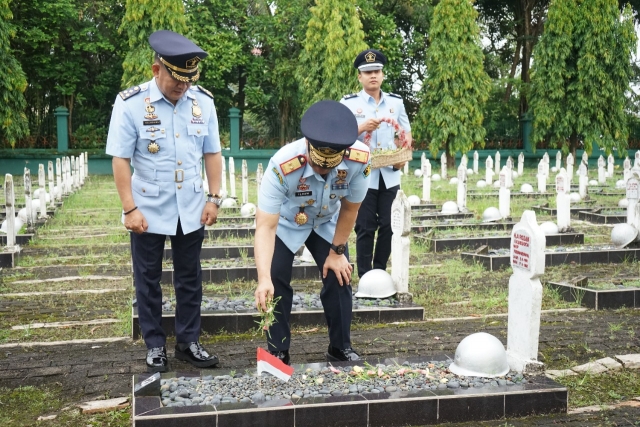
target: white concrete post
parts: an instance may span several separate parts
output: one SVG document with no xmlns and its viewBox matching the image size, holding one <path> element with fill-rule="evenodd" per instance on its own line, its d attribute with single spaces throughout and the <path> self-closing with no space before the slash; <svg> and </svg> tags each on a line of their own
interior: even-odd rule
<svg viewBox="0 0 640 427">
<path fill-rule="evenodd" d="M 46 194 L 47 196 L 46 187 L 46 180 L 44 166 L 43 164 L 39 164 L 38 173 L 39 197 L 39 209 L 40 213 L 39 218 L 47 218 L 47 211 Z"/>
<path fill-rule="evenodd" d="M 441 161 L 441 177 L 444 182 L 447 178 L 447 163 L 446 154 L 444 151 L 441 156 L 440 163 Z"/>
<path fill-rule="evenodd" d="M 540 320 L 543 289 L 539 278 L 544 272 L 546 239 L 544 234 L 538 225 L 534 211 L 524 211 L 520 222 L 515 225 L 511 234 L 511 264 L 513 271 L 509 281 L 507 356 L 510 368 L 520 373 L 538 373 L 542 371 L 544 365 L 537 360 L 540 328 Z"/>
<path fill-rule="evenodd" d="M 606 164 L 605 160 L 603 156 L 600 156 L 598 160 L 598 180 L 599 184 L 606 184 L 606 170 L 605 168 Z"/>
<path fill-rule="evenodd" d="M 84 178 L 87 178 L 89 175 L 88 155 L 88 153 L 86 152 L 84 152 Z"/>
<path fill-rule="evenodd" d="M 477 151 L 478 150 L 475 150 L 473 156 L 473 168 L 474 174 L 476 174 L 477 176 L 479 169 L 479 155 Z"/>
<path fill-rule="evenodd" d="M 501 170 L 500 159 L 500 152 L 498 151 L 496 151 L 495 156 L 494 167 L 494 171 L 496 176 L 499 176 Z"/>
<path fill-rule="evenodd" d="M 544 160 L 545 164 L 545 174 L 547 178 L 547 180 L 550 176 L 550 162 L 548 152 L 545 152 L 542 158 Z M 559 167 L 558 170 L 559 172 Z"/>
<path fill-rule="evenodd" d="M 574 158 L 573 156 L 570 152 L 567 158 L 567 167 L 566 172 L 568 181 L 568 185 L 570 185 L 572 181 L 574 172 Z M 569 188 L 566 189 L 569 190 Z"/>
<path fill-rule="evenodd" d="M 569 186 L 569 182 L 566 170 L 562 167 L 556 177 L 557 207 L 557 222 L 558 228 L 561 233 L 567 232 L 570 226 L 570 209 Z"/>
<path fill-rule="evenodd" d="M 640 168 L 640 150 L 638 150 L 634 155 L 634 163 L 633 167 L 636 168 Z"/>
<path fill-rule="evenodd" d="M 56 185 L 58 189 L 56 193 L 56 200 L 61 202 L 63 193 L 62 180 L 62 165 L 61 160 L 60 158 L 56 158 Z"/>
<path fill-rule="evenodd" d="M 513 188 L 513 161 L 510 155 L 507 159 L 506 164 L 507 172 L 505 176 L 506 180 L 506 187 L 510 189 Z"/>
<path fill-rule="evenodd" d="M 640 216 L 638 210 L 638 200 L 640 197 L 640 180 L 638 174 L 634 171 L 626 183 L 626 197 L 628 201 L 627 214 L 627 223 L 634 226 L 638 230 L 640 226 Z"/>
<path fill-rule="evenodd" d="M 493 180 L 493 176 L 494 172 L 493 167 L 493 158 L 490 156 L 488 156 L 486 162 L 486 169 L 485 180 L 487 184 L 488 187 L 491 187 Z"/>
<path fill-rule="evenodd" d="M 626 182 L 631 176 L 631 162 L 630 160 L 627 156 L 626 158 L 623 162 L 623 180 Z"/>
<path fill-rule="evenodd" d="M 517 170 L 518 175 L 520 178 L 523 174 L 524 170 L 524 154 L 522 153 L 520 153 L 518 157 L 518 161 Z"/>
<path fill-rule="evenodd" d="M 85 176 L 84 174 L 85 168 L 84 164 L 85 160 L 84 154 L 81 154 L 79 158 L 79 171 L 78 171 L 80 187 L 84 185 L 84 180 Z"/>
<path fill-rule="evenodd" d="M 243 159 L 242 162 L 241 170 L 242 176 L 242 205 L 247 204 L 249 201 L 248 193 L 249 189 L 248 180 L 248 169 L 246 159 Z"/>
<path fill-rule="evenodd" d="M 499 175 L 500 184 L 499 193 L 499 211 L 503 219 L 510 217 L 510 189 L 507 187 L 506 176 L 509 172 L 508 168 L 505 165 Z"/>
<path fill-rule="evenodd" d="M 7 229 L 7 242 L 6 247 L 10 249 L 16 246 L 16 235 L 19 230 L 15 229 L 16 214 L 15 211 L 15 196 L 13 182 L 13 178 L 11 174 L 5 174 L 4 188 L 6 213 Z"/>
<path fill-rule="evenodd" d="M 587 197 L 588 189 L 588 170 L 585 162 L 581 162 L 578 169 L 579 181 L 579 192 L 580 196 L 583 200 Z"/>
<path fill-rule="evenodd" d="M 32 230 L 34 225 L 34 218 L 32 206 L 32 189 L 31 182 L 30 169 L 25 167 L 24 170 L 24 181 L 25 201 L 25 205 L 27 216 L 27 229 Z"/>
<path fill-rule="evenodd" d="M 236 197 L 237 199 L 236 192 L 235 172 L 235 168 L 234 161 L 233 157 L 229 157 L 229 169 L 230 191 L 230 197 L 235 199 Z"/>
<path fill-rule="evenodd" d="M 47 173 L 48 179 L 48 184 L 50 199 L 50 206 L 52 209 L 55 207 L 54 180 L 54 170 L 53 161 L 48 161 L 48 175 Z"/>
<path fill-rule="evenodd" d="M 467 187 L 467 168 L 465 164 L 461 164 L 458 169 L 457 174 L 458 181 L 457 186 L 457 203 L 458 207 L 461 212 L 466 211 Z"/>
<path fill-rule="evenodd" d="M 431 164 L 429 160 L 425 158 L 425 162 L 422 164 L 423 168 L 423 177 L 422 175 L 423 183 L 423 187 L 422 202 L 431 202 L 430 196 L 431 184 Z"/>
<path fill-rule="evenodd" d="M 546 187 L 547 177 L 545 173 L 546 166 L 544 160 L 539 161 L 537 177 L 538 187 L 538 192 L 541 193 L 545 193 L 546 191 Z"/>
<path fill-rule="evenodd" d="M 555 166 L 558 172 L 561 168 L 562 166 L 562 152 L 560 151 L 559 150 L 556 154 L 556 161 Z"/>
<path fill-rule="evenodd" d="M 466 169 L 467 167 L 468 169 L 468 157 L 466 153 L 463 153 L 461 157 L 461 165 L 464 165 Z"/>
<path fill-rule="evenodd" d="M 222 156 L 222 169 L 221 190 L 221 197 L 226 198 L 228 194 L 227 188 L 226 169 L 226 161 L 224 156 Z"/>
<path fill-rule="evenodd" d="M 409 173 L 409 161 L 407 161 L 404 166 L 403 168 L 403 172 L 404 176 L 407 176 Z"/>
<path fill-rule="evenodd" d="M 396 197 L 393 202 L 391 208 L 391 226 L 393 234 L 392 239 L 392 253 L 391 258 L 392 268 L 391 274 L 396 291 L 398 300 L 404 303 L 412 301 L 412 295 L 408 289 L 410 250 L 411 212 L 411 207 L 407 198 L 402 190 L 398 190 Z"/>
<path fill-rule="evenodd" d="M 613 156 L 613 155 L 610 154 L 607 159 L 607 178 L 611 178 L 614 176 L 614 172 L 615 160 Z"/>
<path fill-rule="evenodd" d="M 588 166 L 588 153 L 587 155 L 586 151 L 583 151 L 581 158 L 581 161 L 587 164 Z"/>
</svg>

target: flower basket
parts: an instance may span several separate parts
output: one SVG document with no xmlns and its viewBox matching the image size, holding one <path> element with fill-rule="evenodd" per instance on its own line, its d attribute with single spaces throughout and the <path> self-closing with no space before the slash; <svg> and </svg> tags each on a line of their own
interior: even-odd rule
<svg viewBox="0 0 640 427">
<path fill-rule="evenodd" d="M 394 127 L 397 149 L 376 149 L 371 151 L 371 167 L 375 169 L 383 167 L 390 166 L 412 160 L 412 148 L 407 140 L 405 130 L 399 125 L 395 119 L 391 118 L 382 118 L 381 121 L 388 123 Z M 371 132 L 366 132 L 364 139 L 364 143 L 370 147 Z"/>
</svg>

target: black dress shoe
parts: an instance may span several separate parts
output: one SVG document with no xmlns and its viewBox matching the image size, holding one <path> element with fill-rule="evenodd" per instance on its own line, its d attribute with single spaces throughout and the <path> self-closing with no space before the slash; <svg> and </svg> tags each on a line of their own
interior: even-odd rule
<svg viewBox="0 0 640 427">
<path fill-rule="evenodd" d="M 350 347 L 344 349 L 340 349 L 333 347 L 329 345 L 326 355 L 327 361 L 355 361 L 360 360 L 360 356 Z"/>
<path fill-rule="evenodd" d="M 290 365 L 290 358 L 289 351 L 287 350 L 283 350 L 281 351 L 269 351 L 270 354 L 276 357 L 281 360 L 284 364 L 289 365 Z"/>
<path fill-rule="evenodd" d="M 212 367 L 219 363 L 218 357 L 215 355 L 210 355 L 198 341 L 188 343 L 176 344 L 175 351 L 175 357 L 179 360 L 188 362 L 197 367 L 202 368 Z"/>
<path fill-rule="evenodd" d="M 166 372 L 168 369 L 168 361 L 165 347 L 157 347 L 148 349 L 146 358 L 147 372 L 151 373 L 160 372 Z"/>
</svg>

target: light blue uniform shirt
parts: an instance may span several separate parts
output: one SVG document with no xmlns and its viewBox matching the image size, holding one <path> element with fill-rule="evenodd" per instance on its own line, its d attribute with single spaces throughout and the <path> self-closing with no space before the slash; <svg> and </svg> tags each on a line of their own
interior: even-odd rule
<svg viewBox="0 0 640 427">
<path fill-rule="evenodd" d="M 284 146 L 272 157 L 264 174 L 260 189 L 258 208 L 267 213 L 280 215 L 276 234 L 292 252 L 296 252 L 304 243 L 313 230 L 331 244 L 335 233 L 340 202 L 343 198 L 354 203 L 361 203 L 367 193 L 370 169 L 369 162 L 369 150 L 366 145 L 358 141 L 350 147 L 354 155 L 345 154 L 343 161 L 329 172 L 326 181 L 318 174 L 314 172 L 307 159 L 307 140 L 303 138 Z M 305 207 L 304 211 L 308 216 L 307 224 L 299 225 L 295 222 L 295 215 L 299 213 L 301 205 Z M 292 165 L 301 165 L 296 169 L 285 174 Z M 358 157 L 359 161 L 349 160 Z"/>
<path fill-rule="evenodd" d="M 221 151 L 216 112 L 212 97 L 194 86 L 187 90 L 175 106 L 165 98 L 154 80 L 124 91 L 116 98 L 111 119 L 107 142 L 106 153 L 114 157 L 129 158 L 134 169 L 131 183 L 134 201 L 147 220 L 149 233 L 175 235 L 179 218 L 183 233 L 187 234 L 202 227 L 200 220 L 205 204 L 201 171 L 203 153 L 215 153 Z"/>
<path fill-rule="evenodd" d="M 367 120 L 371 118 L 393 118 L 408 133 L 412 131 L 407 114 L 402 99 L 398 95 L 381 92 L 380 102 L 376 105 L 375 99 L 363 90 L 358 93 L 344 96 L 340 102 L 348 107 L 354 113 L 359 125 Z M 383 122 L 377 130 L 373 131 L 370 143 L 371 151 L 378 149 L 393 149 L 397 148 L 394 142 L 394 129 L 390 124 Z M 380 173 L 382 173 L 386 188 L 389 188 L 400 184 L 400 171 L 393 171 L 392 165 L 378 169 L 372 170 L 369 188 L 374 189 L 378 189 Z M 365 132 L 359 135 L 358 140 L 364 141 Z"/>
</svg>

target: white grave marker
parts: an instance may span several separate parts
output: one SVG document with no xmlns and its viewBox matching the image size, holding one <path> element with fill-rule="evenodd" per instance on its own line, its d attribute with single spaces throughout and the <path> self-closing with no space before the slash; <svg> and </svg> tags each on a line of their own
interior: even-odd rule
<svg viewBox="0 0 640 427">
<path fill-rule="evenodd" d="M 423 170 L 422 168 L 423 174 L 422 178 L 423 180 L 423 187 L 422 202 L 430 202 L 431 178 L 431 164 L 429 160 L 425 158 L 425 162 L 422 164 Z"/>
<path fill-rule="evenodd" d="M 628 201 L 627 214 L 627 223 L 634 226 L 636 229 L 640 229 L 640 214 L 638 211 L 638 200 L 640 197 L 640 180 L 638 174 L 634 172 L 631 176 L 626 182 L 626 197 Z"/>
<path fill-rule="evenodd" d="M 500 155 L 499 151 L 496 151 L 495 156 L 494 165 L 494 169 L 495 175 L 499 175 L 501 170 L 500 161 Z"/>
<path fill-rule="evenodd" d="M 520 178 L 523 174 L 524 170 L 524 154 L 522 153 L 520 153 L 518 157 L 518 161 L 517 170 L 518 175 Z"/>
<path fill-rule="evenodd" d="M 585 162 L 581 162 L 578 169 L 579 181 L 579 192 L 581 199 L 585 199 L 587 197 L 588 189 L 588 170 Z"/>
<path fill-rule="evenodd" d="M 48 161 L 48 184 L 50 199 L 50 205 L 52 209 L 52 211 L 55 206 L 54 181 L 54 172 L 53 161 Z"/>
<path fill-rule="evenodd" d="M 631 177 L 631 162 L 630 160 L 627 156 L 623 162 L 623 178 L 625 182 Z"/>
<path fill-rule="evenodd" d="M 257 197 L 259 197 L 261 184 L 263 176 L 263 167 L 262 163 L 259 163 L 257 167 L 256 176 L 257 193 Z"/>
<path fill-rule="evenodd" d="M 226 168 L 226 161 L 224 156 L 222 156 L 222 169 L 221 190 L 221 196 L 222 198 L 226 198 L 228 193 L 227 189 Z"/>
<path fill-rule="evenodd" d="M 601 155 L 598 160 L 598 180 L 599 184 L 606 184 L 606 172 L 605 165 L 606 167 L 606 162 L 603 156 Z"/>
<path fill-rule="evenodd" d="M 457 203 L 458 207 L 461 212 L 466 211 L 467 189 L 467 168 L 465 164 L 461 164 L 458 169 L 457 174 L 458 181 L 457 186 Z"/>
<path fill-rule="evenodd" d="M 560 233 L 568 232 L 570 225 L 570 207 L 569 188 L 570 184 L 565 169 L 561 168 L 559 173 L 556 176 L 557 207 L 557 224 Z"/>
<path fill-rule="evenodd" d="M 4 184 L 5 202 L 6 210 L 7 232 L 7 242 L 6 247 L 10 249 L 15 248 L 16 235 L 19 230 L 15 230 L 15 220 L 16 216 L 15 209 L 15 196 L 13 182 L 13 178 L 11 174 L 6 174 Z"/>
<path fill-rule="evenodd" d="M 581 161 L 587 164 L 588 164 L 588 153 L 587 155 L 586 151 L 583 151 L 581 158 Z"/>
<path fill-rule="evenodd" d="M 30 169 L 25 167 L 24 170 L 24 183 L 25 199 L 25 203 L 27 218 L 27 229 L 31 231 L 34 225 L 34 218 L 32 206 L 32 198 Z"/>
<path fill-rule="evenodd" d="M 555 166 L 558 171 L 561 169 L 562 165 L 562 152 L 560 151 L 559 150 L 556 154 L 556 162 Z"/>
<path fill-rule="evenodd" d="M 499 191 L 499 211 L 503 219 L 510 217 L 510 191 L 507 185 L 507 178 L 506 174 L 511 173 L 505 165 L 499 175 L 500 186 Z"/>
<path fill-rule="evenodd" d="M 541 193 L 545 193 L 546 191 L 546 185 L 547 177 L 545 173 L 545 169 L 546 167 L 543 159 L 539 162 L 538 169 L 537 177 L 538 185 L 538 192 Z"/>
<path fill-rule="evenodd" d="M 247 204 L 249 201 L 248 194 L 249 190 L 248 179 L 248 169 L 246 159 L 243 159 L 242 162 L 241 170 L 242 176 L 242 205 Z"/>
<path fill-rule="evenodd" d="M 540 372 L 544 365 L 537 360 L 540 328 L 540 320 L 543 289 L 539 277 L 544 273 L 545 265 L 545 255 L 546 237 L 538 225 L 534 211 L 524 211 L 520 222 L 515 225 L 511 234 L 511 265 L 513 269 L 509 282 L 508 329 L 507 346 L 507 355 L 510 368 L 518 372 L 531 373 Z"/>
<path fill-rule="evenodd" d="M 614 172 L 615 160 L 613 156 L 613 155 L 610 154 L 607 159 L 607 178 L 611 178 L 614 176 Z"/>
<path fill-rule="evenodd" d="M 47 193 L 46 190 L 46 179 L 45 172 L 43 164 L 39 164 L 38 174 L 39 196 L 39 211 L 40 213 L 39 218 L 44 219 L 42 218 L 47 218 L 47 210 L 46 197 Z"/>
<path fill-rule="evenodd" d="M 474 174 L 478 174 L 479 168 L 479 155 L 477 151 L 474 151 L 473 158 L 473 168 Z"/>
<path fill-rule="evenodd" d="M 634 156 L 634 168 L 640 168 L 640 150 L 637 150 Z"/>
<path fill-rule="evenodd" d="M 567 167 L 566 171 L 568 183 L 569 186 L 572 182 L 573 176 L 574 162 L 574 158 L 572 154 L 570 153 L 567 157 Z M 570 188 L 568 186 L 567 188 L 567 192 L 569 192 Z"/>
<path fill-rule="evenodd" d="M 486 162 L 486 169 L 485 180 L 488 187 L 492 186 L 494 170 L 493 169 L 493 158 L 490 156 L 488 156 Z"/>
<path fill-rule="evenodd" d="M 506 164 L 507 172 L 505 176 L 506 180 L 506 187 L 510 189 L 513 187 L 513 161 L 510 155 L 507 159 Z"/>
<path fill-rule="evenodd" d="M 550 164 L 548 152 L 545 152 L 542 158 L 545 163 L 545 174 L 547 178 L 548 179 L 550 175 Z"/>
<path fill-rule="evenodd" d="M 230 193 L 229 197 L 233 198 L 237 198 L 236 193 L 235 171 L 235 168 L 234 161 L 233 157 L 229 157 L 229 173 L 230 189 Z"/>
<path fill-rule="evenodd" d="M 408 289 L 410 251 L 409 253 L 410 245 L 411 217 L 411 207 L 407 198 L 402 190 L 398 190 L 396 197 L 393 202 L 391 208 L 391 227 L 393 234 L 392 238 L 391 273 L 394 285 L 397 293 L 397 297 L 400 302 L 407 303 L 412 301 L 412 295 Z"/>
<path fill-rule="evenodd" d="M 447 161 L 446 154 L 444 151 L 441 156 L 440 163 L 441 161 L 441 178 L 442 180 L 446 180 L 447 178 Z"/>
<path fill-rule="evenodd" d="M 63 190 L 62 183 L 62 165 L 61 160 L 60 158 L 56 158 L 56 183 L 58 190 L 56 193 L 56 200 L 59 201 L 62 199 Z"/>
</svg>

